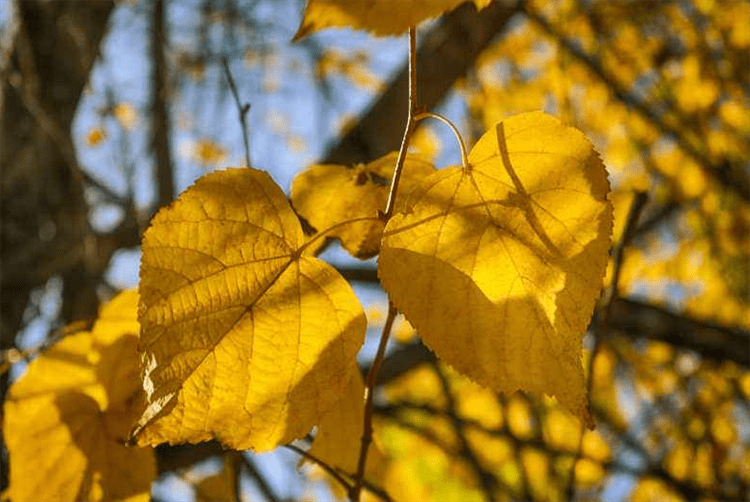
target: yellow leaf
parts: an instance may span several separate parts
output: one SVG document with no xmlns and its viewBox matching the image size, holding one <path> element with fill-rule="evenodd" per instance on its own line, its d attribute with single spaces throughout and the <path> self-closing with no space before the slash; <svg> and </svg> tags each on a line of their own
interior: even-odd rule
<svg viewBox="0 0 750 502">
<path fill-rule="evenodd" d="M 588 409 L 581 360 L 581 338 L 586 329 L 601 288 L 606 265 L 612 224 L 612 209 L 607 199 L 609 187 L 603 164 L 582 133 L 539 111 L 508 118 L 482 137 L 469 155 L 470 168 L 452 167 L 436 172 L 411 194 L 405 214 L 396 214 L 389 222 L 384 233 L 378 269 L 382 283 L 396 305 L 439 357 L 472 379 L 499 392 L 510 393 L 518 389 L 555 396 L 563 406 L 593 426 Z"/>
<path fill-rule="evenodd" d="M 513 436 L 522 439 L 532 439 L 536 433 L 535 423 L 528 400 L 523 395 L 515 394 L 508 399 L 507 408 L 507 418 L 509 429 Z"/>
<path fill-rule="evenodd" d="M 196 499 L 197 502 L 230 502 L 235 500 L 232 484 L 233 480 L 229 479 L 225 471 L 207 477 L 201 480 L 195 487 Z"/>
<path fill-rule="evenodd" d="M 453 9 L 466 0 L 309 0 L 301 24 L 293 40 L 296 41 L 314 32 L 329 28 L 349 28 L 366 30 L 377 36 L 398 35 L 426 20 Z M 473 0 L 479 9 L 485 7 L 492 0 Z"/>
<path fill-rule="evenodd" d="M 106 132 L 101 126 L 96 126 L 89 130 L 86 137 L 86 142 L 87 146 L 91 147 L 95 147 L 99 145 L 107 136 Z"/>
<path fill-rule="evenodd" d="M 632 502 L 650 502 L 654 501 L 665 502 L 680 502 L 684 500 L 676 491 L 676 490 L 662 480 L 648 477 L 641 479 L 631 494 L 629 500 Z"/>
<path fill-rule="evenodd" d="M 117 120 L 124 128 L 129 129 L 134 126 L 137 119 L 137 113 L 134 107 L 127 103 L 119 103 L 113 108 L 113 113 Z"/>
<path fill-rule="evenodd" d="M 153 450 L 125 447 L 124 442 L 142 400 L 137 374 L 137 338 L 130 328 L 136 323 L 135 292 L 128 292 L 120 295 L 102 309 L 101 317 L 90 332 L 82 332 L 70 335 L 51 347 L 30 364 L 27 373 L 12 386 L 4 406 L 3 430 L 10 457 L 10 499 L 15 500 L 149 500 L 150 485 L 156 474 Z"/>
<path fill-rule="evenodd" d="M 237 499 L 235 483 L 237 476 L 234 460 L 230 456 L 225 456 L 222 470 L 215 474 L 202 478 L 195 486 L 196 502 L 220 502 L 224 501 L 229 502 Z M 241 453 L 236 453 L 236 455 L 241 455 Z"/>
<path fill-rule="evenodd" d="M 391 179 L 397 160 L 397 152 L 392 152 L 368 164 L 350 167 L 339 165 L 314 165 L 301 173 L 294 179 L 291 192 L 292 203 L 300 214 L 308 220 L 319 232 L 346 221 L 361 218 L 373 218 L 342 225 L 327 233 L 328 236 L 339 238 L 349 253 L 358 258 L 368 258 L 378 254 L 384 223 L 377 218 L 377 211 L 385 209 Z M 425 178 L 435 172 L 435 168 L 429 163 L 415 156 L 407 156 L 399 187 L 396 210 L 403 209 L 407 194 Z"/>
<path fill-rule="evenodd" d="M 575 465 L 575 479 L 578 489 L 585 488 L 589 488 L 599 483 L 606 473 L 602 465 L 592 460 L 583 458 L 578 460 Z"/>
<path fill-rule="evenodd" d="M 349 475 L 357 473 L 359 455 L 363 431 L 364 411 L 364 382 L 356 366 L 351 371 L 352 375 L 344 392 L 334 407 L 322 417 L 315 440 L 310 453 L 319 459 Z M 373 441 L 369 448 L 366 466 L 366 479 L 372 480 L 375 485 L 380 485 L 378 478 L 384 466 L 385 459 L 377 442 Z"/>
<path fill-rule="evenodd" d="M 391 461 L 385 474 L 382 486 L 394 500 L 422 502 L 427 501 L 454 502 L 478 502 L 486 499 L 476 484 L 475 477 L 469 466 L 459 458 L 446 451 L 414 430 L 400 426 L 388 420 L 384 420 L 381 435 L 383 446 Z"/>
<path fill-rule="evenodd" d="M 232 448 L 265 451 L 305 435 L 334 404 L 346 387 L 354 359 L 363 341 L 366 324 L 363 310 L 347 282 L 330 265 L 303 254 L 305 238 L 297 218 L 280 189 L 266 173 L 252 169 L 231 169 L 203 176 L 169 207 L 158 212 L 143 238 L 140 289 L 141 355 L 148 406 L 131 435 L 141 444 L 199 442 L 215 438 Z"/>
<path fill-rule="evenodd" d="M 203 165 L 218 165 L 224 162 L 227 157 L 227 150 L 217 143 L 207 138 L 203 138 L 196 142 L 192 149 L 191 156 L 198 162 Z"/>
<path fill-rule="evenodd" d="M 554 482 L 550 475 L 550 468 L 548 455 L 541 451 L 536 449 L 527 447 L 522 449 L 520 453 L 521 463 L 524 469 L 529 485 L 529 489 L 535 500 L 549 500 L 547 501 L 559 500 L 562 498 L 558 488 Z"/>
</svg>

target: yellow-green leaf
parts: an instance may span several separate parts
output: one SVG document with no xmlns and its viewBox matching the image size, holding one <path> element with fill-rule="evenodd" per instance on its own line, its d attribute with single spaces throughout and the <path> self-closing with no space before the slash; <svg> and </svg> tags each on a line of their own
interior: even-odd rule
<svg viewBox="0 0 750 502">
<path fill-rule="evenodd" d="M 5 403 L 3 432 L 10 456 L 10 499 L 19 501 L 32 500 L 149 500 L 150 485 L 156 474 L 154 454 L 151 449 L 124 447 L 124 441 L 142 403 L 137 367 L 137 331 L 132 331 L 135 322 L 137 295 L 132 291 L 120 295 L 102 309 L 101 316 L 90 332 L 81 332 L 70 335 L 54 345 L 29 365 L 27 372 L 11 388 Z"/>
<path fill-rule="evenodd" d="M 205 175 L 168 207 L 157 214 L 143 238 L 140 291 L 141 353 L 148 406 L 133 432 L 140 444 L 199 442 L 214 438 L 233 448 L 264 451 L 305 435 L 336 402 L 348 382 L 353 361 L 363 341 L 366 322 L 363 310 L 347 282 L 328 264 L 303 254 L 305 238 L 298 220 L 282 192 L 267 174 L 253 169 L 232 169 Z"/>
<path fill-rule="evenodd" d="M 406 214 L 393 216 L 386 227 L 379 260 L 379 276 L 396 305 L 438 355 L 461 372 L 496 391 L 509 393 L 518 389 L 555 396 L 568 409 L 592 426 L 587 404 L 581 358 L 581 338 L 586 329 L 601 288 L 607 260 L 613 213 L 607 198 L 609 188 L 606 172 L 600 158 L 582 133 L 539 111 L 508 118 L 484 135 L 470 153 L 468 169 L 457 167 L 443 169 L 424 181 L 421 188 L 412 194 Z"/>
<path fill-rule="evenodd" d="M 339 238 L 349 253 L 358 258 L 370 258 L 378 253 L 384 224 L 377 216 L 377 211 L 385 209 L 391 180 L 398 154 L 393 152 L 367 164 L 349 167 L 340 165 L 313 165 L 298 175 L 292 184 L 291 197 L 294 208 L 318 230 L 322 231 L 346 221 L 364 218 L 373 218 L 339 226 L 327 233 L 328 236 Z M 399 186 L 399 194 L 396 200 L 396 210 L 403 208 L 406 195 L 425 178 L 436 171 L 430 163 L 415 156 L 406 157 Z"/>
<path fill-rule="evenodd" d="M 311 33 L 328 28 L 343 28 L 364 29 L 377 36 L 398 35 L 426 20 L 453 9 L 467 0 L 309 0 L 301 24 L 294 38 L 298 40 Z M 473 0 L 479 9 L 485 7 L 492 0 Z"/>
</svg>

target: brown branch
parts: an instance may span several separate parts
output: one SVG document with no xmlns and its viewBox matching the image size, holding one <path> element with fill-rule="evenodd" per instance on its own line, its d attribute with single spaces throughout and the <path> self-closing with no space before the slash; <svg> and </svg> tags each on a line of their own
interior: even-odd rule
<svg viewBox="0 0 750 502">
<path fill-rule="evenodd" d="M 307 459 L 319 465 L 324 471 L 330 475 L 343 487 L 348 491 L 352 490 L 352 485 L 347 481 L 335 469 L 325 462 L 308 452 L 292 444 L 284 445 L 284 447 L 297 453 Z"/>
<path fill-rule="evenodd" d="M 630 298 L 619 298 L 611 302 L 608 324 L 610 328 L 632 339 L 645 338 L 664 341 L 675 346 L 695 351 L 705 358 L 721 361 L 730 360 L 750 368 L 750 334 L 743 329 L 724 326 L 674 312 L 665 307 Z M 400 347 L 385 359 L 378 382 L 384 383 L 401 375 L 420 363 L 429 361 L 435 356 L 426 348 L 420 344 Z M 347 280 L 374 283 L 378 281 L 377 270 L 363 267 L 339 267 L 339 271 Z"/>
<path fill-rule="evenodd" d="M 474 452 L 466 436 L 465 426 L 464 422 L 458 414 L 455 401 L 447 376 L 438 364 L 434 363 L 433 367 L 441 383 L 443 392 L 447 403 L 445 413 L 450 419 L 457 437 L 460 448 L 458 454 L 464 458 L 471 467 L 478 479 L 486 500 L 490 502 L 495 499 L 494 493 L 498 486 L 497 479 L 483 467 Z"/>
<path fill-rule="evenodd" d="M 750 333 L 737 328 L 727 327 L 677 314 L 666 309 L 637 300 L 624 298 L 615 300 L 611 303 L 608 324 L 610 331 L 615 331 L 631 338 L 646 338 L 663 341 L 678 347 L 696 351 L 703 357 L 720 361 L 729 360 L 746 367 L 750 366 Z"/>
<path fill-rule="evenodd" d="M 280 498 L 269 484 L 263 475 L 257 468 L 254 461 L 245 454 L 239 454 L 239 457 L 242 462 L 242 464 L 249 474 L 263 495 L 271 502 L 279 502 Z"/>
<path fill-rule="evenodd" d="M 355 475 L 354 482 L 348 494 L 350 498 L 353 502 L 358 502 L 360 497 L 361 490 L 364 479 L 368 449 L 372 441 L 373 430 L 372 429 L 372 421 L 374 390 L 379 369 L 382 362 L 389 337 L 395 318 L 397 312 L 393 304 L 389 304 L 389 311 L 383 329 L 378 347 L 377 352 L 366 378 L 365 385 L 365 402 L 363 432 L 357 470 Z"/>
<path fill-rule="evenodd" d="M 174 172 L 170 146 L 171 133 L 169 115 L 169 74 L 165 51 L 165 45 L 168 38 L 165 0 L 155 0 L 153 8 L 151 49 L 153 60 L 152 100 L 153 112 L 152 135 L 153 133 L 156 162 L 155 170 L 158 195 L 157 203 L 159 208 L 168 205 L 174 197 Z"/>
<path fill-rule="evenodd" d="M 613 271 L 611 283 L 603 301 L 604 309 L 602 314 L 598 321 L 597 327 L 599 335 L 605 332 L 612 302 L 618 297 L 619 291 L 619 282 L 625 248 L 629 246 L 634 235 L 636 225 L 647 200 L 647 194 L 644 192 L 637 192 L 631 204 L 623 232 L 620 241 L 615 249 L 613 260 Z"/>
</svg>

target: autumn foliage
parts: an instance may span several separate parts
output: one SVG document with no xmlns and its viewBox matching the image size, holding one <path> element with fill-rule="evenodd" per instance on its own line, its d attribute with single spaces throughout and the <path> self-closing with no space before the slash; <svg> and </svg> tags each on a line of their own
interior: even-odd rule
<svg viewBox="0 0 750 502">
<path fill-rule="evenodd" d="M 428 118 L 448 121 L 418 104 L 413 72 L 402 149 L 354 164 L 316 163 L 298 173 L 287 196 L 267 172 L 250 167 L 221 169 L 204 175 L 152 218 L 142 236 L 139 290 L 114 295 L 89 326 L 72 325 L 34 360 L 8 391 L 3 408 L 3 434 L 10 462 L 9 500 L 148 500 L 157 471 L 155 446 L 216 441 L 226 450 L 221 473 L 193 482 L 198 499 L 238 498 L 238 451 L 260 453 L 286 447 L 301 455 L 303 476 L 325 480 L 332 496 L 360 500 L 587 500 L 610 495 L 616 475 L 629 475 L 631 500 L 736 499 L 750 494 L 750 439 L 747 430 L 750 377 L 748 356 L 720 348 L 747 345 L 750 242 L 750 186 L 747 182 L 750 122 L 748 93 L 750 10 L 745 2 L 688 2 L 709 30 L 698 30 L 677 2 L 657 4 L 550 2 L 538 0 L 515 4 L 520 20 L 479 56 L 472 76 L 459 84 L 477 137 L 455 137 L 461 157 L 452 166 L 437 168 L 428 147 L 438 143 L 422 125 Z M 413 61 L 415 25 L 457 8 L 459 1 L 309 0 L 295 41 L 323 29 L 349 27 L 382 36 L 409 34 Z M 377 257 L 377 282 L 389 298 L 384 311 L 363 308 L 346 274 L 319 257 L 333 239 L 358 260 Z M 407 369 L 379 376 L 389 338 L 394 353 L 415 354 Z M 356 361 L 369 331 L 378 331 L 381 346 L 366 372 Z M 85 139 L 92 149 L 107 139 L 99 127 Z M 719 65 L 706 42 L 726 48 Z M 473 1 L 477 10 L 493 8 L 490 1 Z M 676 334 L 652 319 L 675 323 Z"/>
</svg>

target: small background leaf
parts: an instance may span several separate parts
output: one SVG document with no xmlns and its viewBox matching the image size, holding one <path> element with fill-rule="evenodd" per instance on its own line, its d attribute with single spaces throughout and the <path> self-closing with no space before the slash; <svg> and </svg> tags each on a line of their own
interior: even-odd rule
<svg viewBox="0 0 750 502">
<path fill-rule="evenodd" d="M 377 219 L 377 212 L 385 209 L 391 180 L 398 156 L 397 152 L 393 152 L 365 165 L 348 166 L 336 165 L 313 165 L 295 177 L 292 187 L 292 202 L 296 210 L 320 232 L 348 220 L 369 217 L 374 219 L 343 225 L 326 235 L 339 238 L 347 251 L 354 256 L 363 259 L 376 255 L 379 251 L 384 223 Z M 410 155 L 406 158 L 399 186 L 399 194 L 396 199 L 396 209 L 401 211 L 409 192 L 425 178 L 435 172 L 434 166 L 419 157 Z"/>
</svg>

